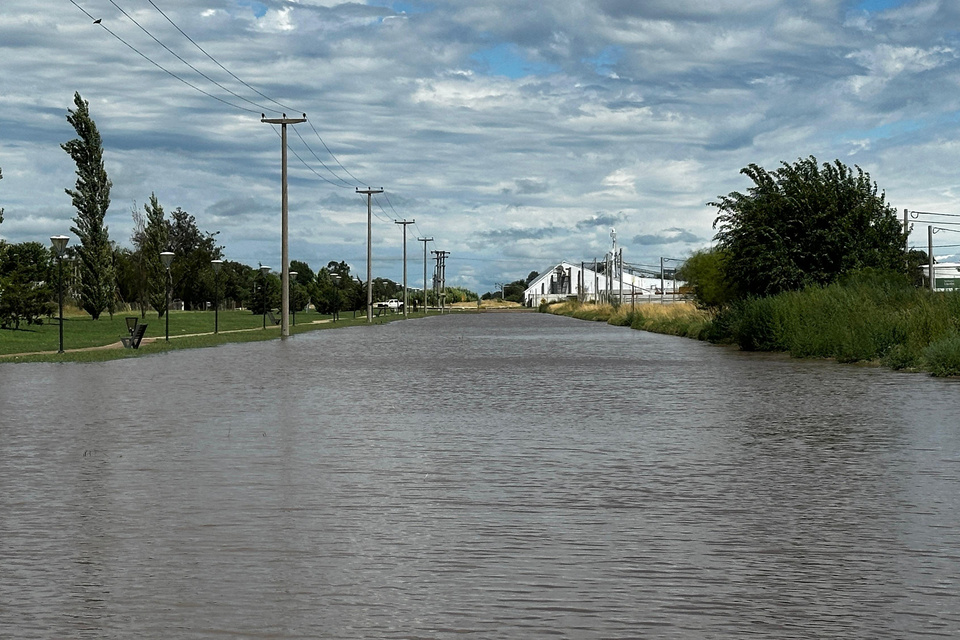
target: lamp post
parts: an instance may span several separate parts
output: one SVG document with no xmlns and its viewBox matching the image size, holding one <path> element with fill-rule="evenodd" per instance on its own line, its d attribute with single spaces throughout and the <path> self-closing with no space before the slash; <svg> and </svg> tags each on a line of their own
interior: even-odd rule
<svg viewBox="0 0 960 640">
<path fill-rule="evenodd" d="M 215 274 L 215 334 L 218 334 L 218 318 L 219 296 L 219 275 L 224 261 L 218 259 L 210 261 Z"/>
<path fill-rule="evenodd" d="M 64 353 L 63 336 L 63 324 L 64 320 L 63 313 L 63 270 L 62 266 L 65 250 L 69 240 L 69 237 L 62 235 L 50 237 L 50 239 L 58 261 L 58 287 L 59 309 L 59 348 L 58 353 Z"/>
<path fill-rule="evenodd" d="M 333 292 L 333 314 L 332 321 L 336 322 L 339 318 L 340 292 L 339 287 L 341 278 L 339 274 L 335 273 L 331 273 L 330 275 L 333 282 L 334 291 Z"/>
<path fill-rule="evenodd" d="M 166 293 L 165 299 L 166 303 L 165 316 L 166 316 L 165 327 L 165 341 L 169 342 L 169 326 L 170 304 L 171 272 L 170 271 L 172 261 L 175 255 L 173 252 L 167 251 L 159 253 L 161 260 L 167 272 Z"/>
<path fill-rule="evenodd" d="M 298 271 L 289 271 L 290 295 L 290 307 L 292 314 L 292 322 L 293 326 L 296 326 L 296 303 L 292 294 L 296 292 L 294 290 L 295 284 L 295 279 L 298 274 Z"/>
<path fill-rule="evenodd" d="M 266 310 L 267 305 L 266 284 L 266 280 L 267 276 L 271 269 L 269 266 L 261 265 L 260 269 L 263 279 L 261 289 L 262 287 L 263 315 L 263 328 L 265 331 L 266 325 Z"/>
</svg>

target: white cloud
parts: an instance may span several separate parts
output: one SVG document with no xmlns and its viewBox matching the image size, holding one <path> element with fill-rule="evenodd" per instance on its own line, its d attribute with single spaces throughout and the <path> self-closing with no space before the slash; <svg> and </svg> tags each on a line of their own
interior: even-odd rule
<svg viewBox="0 0 960 640">
<path fill-rule="evenodd" d="M 513 280 L 560 258 L 575 260 L 601 253 L 610 241 L 604 232 L 577 228 L 582 221 L 622 212 L 621 238 L 670 239 L 671 254 L 712 235 L 709 199 L 748 186 L 738 170 L 752 161 L 768 166 L 813 154 L 824 160 L 849 158 L 867 169 L 897 205 L 960 210 L 960 195 L 955 188 L 957 52 L 960 13 L 949 4 L 922 0 L 880 13 L 848 14 L 836 0 L 799 3 L 782 0 L 648 0 L 579 0 L 549 4 L 532 0 L 433 1 L 403 15 L 381 6 L 323 0 L 245 5 L 165 0 L 163 9 L 216 59 L 280 106 L 235 81 L 144 3 L 133 15 L 162 41 L 210 77 L 256 104 L 232 96 L 187 68 L 107 4 L 81 3 L 128 43 L 193 85 L 251 111 L 237 109 L 199 93 L 145 60 L 71 6 L 55 15 L 29 0 L 4 0 L 0 37 L 0 96 L 2 236 L 14 241 L 45 238 L 68 227 L 73 214 L 63 188 L 73 185 L 73 166 L 58 145 L 74 135 L 64 117 L 76 90 L 88 100 L 103 137 L 114 192 L 108 220 L 113 240 L 128 241 L 131 205 L 156 191 L 166 208 L 181 206 L 196 215 L 201 228 L 219 231 L 231 259 L 278 264 L 279 142 L 274 129 L 259 122 L 260 111 L 307 112 L 310 122 L 354 179 L 331 158 L 310 126 L 298 125 L 289 145 L 311 168 L 290 155 L 291 229 L 311 266 L 342 258 L 360 265 L 365 251 L 366 209 L 354 186 L 384 186 L 396 211 L 384 200 L 373 230 L 383 276 L 399 278 L 400 237 L 392 218 L 415 218 L 421 232 L 437 238 L 436 247 L 452 251 L 448 272 L 487 291 L 494 281 Z M 503 46 L 535 64 L 521 79 L 487 74 L 471 55 Z M 630 247 L 632 262 L 654 259 L 665 248 L 647 244 Z"/>
</svg>

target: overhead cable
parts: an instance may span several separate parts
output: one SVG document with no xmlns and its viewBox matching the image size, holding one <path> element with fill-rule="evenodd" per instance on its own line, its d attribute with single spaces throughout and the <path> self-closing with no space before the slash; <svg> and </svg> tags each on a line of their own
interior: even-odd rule
<svg viewBox="0 0 960 640">
<path fill-rule="evenodd" d="M 263 98 L 287 111 L 297 112 L 301 112 L 301 110 L 287 106 L 262 93 L 258 90 L 241 79 L 223 65 L 196 42 L 187 34 L 161 9 L 151 0 L 147 0 L 167 21 L 200 51 L 220 68 L 244 86 Z M 280 112 L 274 109 L 267 109 L 273 111 Z"/>
<path fill-rule="evenodd" d="M 195 85 L 159 64 L 125 40 L 102 23 L 102 19 L 96 19 L 74 0 L 69 1 L 108 33 L 144 59 L 177 80 L 204 95 L 234 108 L 251 113 L 261 113 L 258 111 L 234 104 L 229 101 L 208 92 Z"/>
</svg>

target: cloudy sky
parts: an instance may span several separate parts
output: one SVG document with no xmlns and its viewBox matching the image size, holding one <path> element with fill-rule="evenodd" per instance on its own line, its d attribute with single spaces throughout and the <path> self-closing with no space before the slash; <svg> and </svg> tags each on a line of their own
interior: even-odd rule
<svg viewBox="0 0 960 640">
<path fill-rule="evenodd" d="M 408 229 L 409 283 L 422 284 L 423 235 L 435 238 L 427 250 L 448 250 L 447 281 L 482 293 L 562 260 L 590 260 L 610 249 L 612 227 L 629 263 L 658 266 L 661 257 L 682 258 L 711 243 L 716 212 L 705 203 L 750 184 L 738 171 L 751 162 L 768 168 L 809 155 L 863 167 L 899 209 L 960 213 L 957 173 L 960 137 L 960 3 L 937 0 L 472 0 L 338 2 L 325 0 L 3 0 L 0 11 L 0 203 L 6 212 L 0 235 L 9 241 L 41 240 L 68 232 L 74 212 L 63 189 L 74 186 L 74 165 L 59 145 L 75 136 L 65 117 L 75 90 L 86 99 L 104 140 L 106 168 L 114 186 L 107 222 L 113 240 L 129 246 L 132 214 L 154 192 L 168 211 L 179 206 L 195 215 L 202 230 L 219 231 L 228 259 L 280 267 L 280 132 L 259 118 L 306 113 L 309 121 L 290 129 L 290 255 L 317 268 L 330 260 L 347 260 L 361 275 L 366 269 L 366 204 L 356 187 L 384 187 L 374 206 L 374 274 L 401 281 L 402 229 L 394 220 L 416 220 Z M 938 256 L 955 252 L 960 236 L 937 234 Z M 924 246 L 927 232 L 918 227 L 910 241 Z"/>
</svg>

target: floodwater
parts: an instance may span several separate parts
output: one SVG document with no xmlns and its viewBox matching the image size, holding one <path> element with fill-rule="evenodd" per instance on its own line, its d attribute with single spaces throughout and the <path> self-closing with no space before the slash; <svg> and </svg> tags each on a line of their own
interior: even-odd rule
<svg viewBox="0 0 960 640">
<path fill-rule="evenodd" d="M 99 364 L 0 365 L 0 638 L 915 638 L 960 636 L 960 384 L 956 381 L 818 361 L 799 361 L 541 314 L 471 314 L 305 334 L 283 341 L 236 345 Z"/>
</svg>

